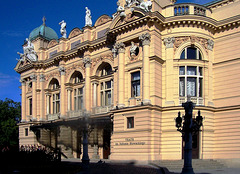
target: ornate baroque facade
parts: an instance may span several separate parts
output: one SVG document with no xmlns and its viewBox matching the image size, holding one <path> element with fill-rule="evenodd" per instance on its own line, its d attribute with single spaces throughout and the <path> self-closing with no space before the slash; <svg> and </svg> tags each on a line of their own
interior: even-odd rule
<svg viewBox="0 0 240 174">
<path fill-rule="evenodd" d="M 119 0 L 118 11 L 111 17 L 104 15 L 98 18 L 93 27 L 87 25 L 82 29 L 74 28 L 67 38 L 56 39 L 55 32 L 48 28 L 49 35 L 31 33 L 29 40 L 34 46 L 34 52 L 29 53 L 24 51 L 15 69 L 21 75 L 22 103 L 22 120 L 19 126 L 20 145 L 29 145 L 40 144 L 54 148 L 60 147 L 67 156 L 78 158 L 82 155 L 82 129 L 87 117 L 89 140 L 89 152 L 90 158 L 107 158 L 117 160 L 127 159 L 148 160 L 182 159 L 183 143 L 180 133 L 176 131 L 174 119 L 179 111 L 183 112 L 182 103 L 190 99 L 197 105 L 193 113 L 195 116 L 200 109 L 204 118 L 202 132 L 193 137 L 193 150 L 194 158 L 205 159 L 240 158 L 240 131 L 239 127 L 240 121 L 240 82 L 239 78 L 240 70 L 240 23 L 240 0 L 217 0 L 203 6 L 195 4 L 176 4 L 170 0 L 151 0 L 152 4 L 140 4 L 136 1 L 126 4 L 125 0 Z M 41 27 L 46 27 L 45 20 Z M 31 59 L 31 55 L 38 56 Z M 24 47 L 30 48 L 25 43 Z"/>
</svg>

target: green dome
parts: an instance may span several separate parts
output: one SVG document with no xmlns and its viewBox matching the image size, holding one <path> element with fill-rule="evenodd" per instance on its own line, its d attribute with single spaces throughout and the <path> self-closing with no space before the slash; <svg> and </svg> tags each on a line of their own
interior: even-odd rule
<svg viewBox="0 0 240 174">
<path fill-rule="evenodd" d="M 42 25 L 36 28 L 30 33 L 29 37 L 30 41 L 31 41 L 38 37 L 43 37 L 45 39 L 49 40 L 49 41 L 53 39 L 58 40 L 58 36 L 55 31 L 51 28 L 46 26 L 45 23 L 45 21 Z"/>
</svg>

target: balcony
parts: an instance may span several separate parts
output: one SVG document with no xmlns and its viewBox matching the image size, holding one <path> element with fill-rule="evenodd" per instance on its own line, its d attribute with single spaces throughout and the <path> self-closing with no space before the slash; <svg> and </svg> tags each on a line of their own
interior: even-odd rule
<svg viewBox="0 0 240 174">
<path fill-rule="evenodd" d="M 47 119 L 48 121 L 55 120 L 60 118 L 60 113 L 55 113 L 57 114 L 47 114 Z"/>
<path fill-rule="evenodd" d="M 204 101 L 202 97 L 190 97 L 190 100 L 197 105 L 204 105 Z M 183 102 L 184 103 L 187 102 L 187 98 L 189 97 L 179 97 L 179 103 L 181 106 Z"/>
<path fill-rule="evenodd" d="M 104 106 L 96 107 L 92 109 L 93 114 L 99 114 L 111 112 L 109 111 L 112 109 L 113 105 L 107 105 L 109 106 Z"/>
<path fill-rule="evenodd" d="M 67 114 L 68 118 L 80 117 L 83 116 L 84 113 L 83 110 L 78 110 L 74 111 L 68 111 Z"/>
<path fill-rule="evenodd" d="M 171 5 L 164 8 L 163 11 L 163 15 L 166 17 L 178 16 L 189 15 L 204 16 L 211 17 L 211 10 L 201 5 L 194 4 L 190 3 L 181 3 L 179 4 Z"/>
</svg>

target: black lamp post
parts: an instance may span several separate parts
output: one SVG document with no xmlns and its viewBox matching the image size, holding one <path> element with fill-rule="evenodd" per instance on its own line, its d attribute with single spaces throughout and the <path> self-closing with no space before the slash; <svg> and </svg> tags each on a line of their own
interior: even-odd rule
<svg viewBox="0 0 240 174">
<path fill-rule="evenodd" d="M 198 115 L 194 121 L 192 118 L 192 112 L 195 105 L 193 102 L 189 101 L 187 102 L 182 104 L 185 110 L 185 116 L 183 116 L 184 121 L 182 125 L 182 120 L 180 110 L 178 113 L 178 117 L 175 118 L 177 130 L 182 133 L 185 142 L 184 153 L 184 166 L 182 170 L 182 174 L 194 174 L 194 172 L 192 166 L 192 134 L 194 134 L 200 131 L 200 127 L 202 126 L 202 121 L 203 119 L 200 113 L 200 111 L 198 111 Z"/>
</svg>

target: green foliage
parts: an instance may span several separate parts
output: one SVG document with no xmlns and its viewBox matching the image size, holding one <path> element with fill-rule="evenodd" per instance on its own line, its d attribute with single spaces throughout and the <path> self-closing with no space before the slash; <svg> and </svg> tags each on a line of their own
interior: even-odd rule
<svg viewBox="0 0 240 174">
<path fill-rule="evenodd" d="M 7 146 L 9 147 L 18 145 L 18 131 L 17 120 L 20 120 L 21 116 L 21 106 L 20 102 L 14 102 L 13 100 L 6 98 L 5 100 L 6 101 L 0 100 L 0 147 Z"/>
</svg>

